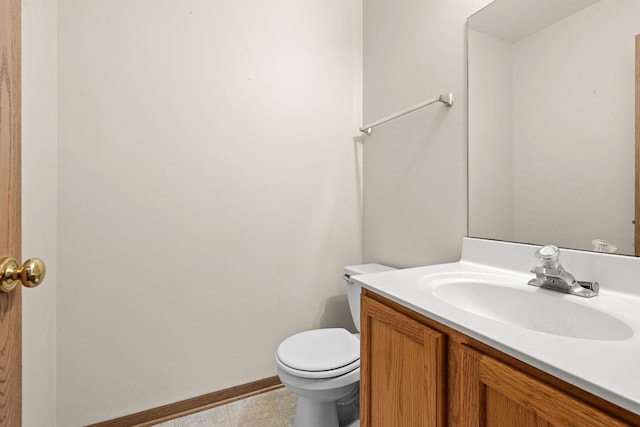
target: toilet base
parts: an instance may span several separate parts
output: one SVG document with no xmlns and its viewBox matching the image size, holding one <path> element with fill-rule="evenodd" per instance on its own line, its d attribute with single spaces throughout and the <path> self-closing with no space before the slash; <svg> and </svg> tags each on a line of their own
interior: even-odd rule
<svg viewBox="0 0 640 427">
<path fill-rule="evenodd" d="M 295 419 L 294 423 L 294 427 L 339 427 L 337 407 L 334 401 L 319 401 L 299 396 L 297 402 Z"/>
<path fill-rule="evenodd" d="M 355 392 L 338 402 L 332 401 L 320 401 L 298 396 L 294 423 L 294 427 L 359 427 L 359 394 L 357 388 Z"/>
</svg>

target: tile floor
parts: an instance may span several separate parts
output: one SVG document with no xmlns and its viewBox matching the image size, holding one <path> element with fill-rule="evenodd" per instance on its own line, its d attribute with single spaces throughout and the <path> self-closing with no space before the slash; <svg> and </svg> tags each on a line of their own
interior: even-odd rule
<svg viewBox="0 0 640 427">
<path fill-rule="evenodd" d="M 183 417 L 158 424 L 157 427 L 292 427 L 295 414 L 296 397 L 284 387 L 237 401 Z"/>
</svg>

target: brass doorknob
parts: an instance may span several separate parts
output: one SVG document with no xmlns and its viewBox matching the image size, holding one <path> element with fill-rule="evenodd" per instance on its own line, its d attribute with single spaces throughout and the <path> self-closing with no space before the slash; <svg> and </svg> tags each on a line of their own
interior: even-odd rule
<svg viewBox="0 0 640 427">
<path fill-rule="evenodd" d="M 0 291 L 5 292 L 11 292 L 17 285 L 19 280 L 25 287 L 31 288 L 38 286 L 44 279 L 46 272 L 45 263 L 40 259 L 36 258 L 28 259 L 21 267 L 14 258 L 8 257 L 0 259 Z"/>
</svg>

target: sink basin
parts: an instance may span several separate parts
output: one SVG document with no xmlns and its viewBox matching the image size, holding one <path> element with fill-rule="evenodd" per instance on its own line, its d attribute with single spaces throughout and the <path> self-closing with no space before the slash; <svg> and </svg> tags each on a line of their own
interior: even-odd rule
<svg viewBox="0 0 640 427">
<path fill-rule="evenodd" d="M 633 336 L 633 329 L 622 320 L 591 306 L 595 303 L 588 300 L 574 301 L 576 297 L 549 290 L 528 286 L 526 277 L 517 277 L 495 274 L 468 274 L 456 273 L 451 275 L 439 274 L 423 278 L 420 285 L 422 290 L 431 294 L 438 299 L 461 310 L 496 321 L 544 333 L 574 338 L 594 340 L 622 340 Z"/>
</svg>

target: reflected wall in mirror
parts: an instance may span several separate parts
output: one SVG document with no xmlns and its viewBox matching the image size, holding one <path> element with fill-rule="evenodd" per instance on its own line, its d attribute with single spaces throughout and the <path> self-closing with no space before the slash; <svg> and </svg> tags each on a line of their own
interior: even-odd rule
<svg viewBox="0 0 640 427">
<path fill-rule="evenodd" d="M 640 0 L 496 0 L 468 19 L 469 143 L 469 236 L 536 244 L 554 244 L 560 247 L 593 250 L 592 240 L 602 239 L 617 247 L 616 253 L 634 254 L 635 135 L 635 35 L 640 33 Z"/>
</svg>

